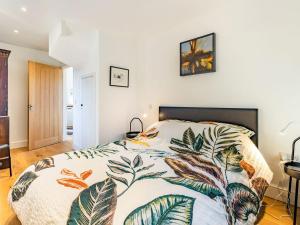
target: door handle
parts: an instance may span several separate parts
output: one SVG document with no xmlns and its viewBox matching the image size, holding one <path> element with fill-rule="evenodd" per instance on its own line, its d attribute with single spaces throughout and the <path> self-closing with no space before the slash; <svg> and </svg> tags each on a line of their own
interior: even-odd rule
<svg viewBox="0 0 300 225">
<path fill-rule="evenodd" d="M 30 104 L 29 103 L 28 108 L 31 112 L 33 106 Z"/>
</svg>

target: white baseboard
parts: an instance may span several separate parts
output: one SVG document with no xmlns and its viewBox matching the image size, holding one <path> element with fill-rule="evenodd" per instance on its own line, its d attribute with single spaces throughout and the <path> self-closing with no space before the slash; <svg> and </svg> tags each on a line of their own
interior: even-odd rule
<svg viewBox="0 0 300 225">
<path fill-rule="evenodd" d="M 287 198 L 287 194 L 288 192 L 287 190 L 280 187 L 278 187 L 274 185 L 270 185 L 267 190 L 265 194 L 268 197 L 284 202 L 286 202 Z"/>
<path fill-rule="evenodd" d="M 28 145 L 28 141 L 26 140 L 23 140 L 19 141 L 15 141 L 10 143 L 10 148 L 13 149 L 25 147 L 29 146 Z"/>
<path fill-rule="evenodd" d="M 288 190 L 284 188 L 278 187 L 274 185 L 270 185 L 267 190 L 265 194 L 268 197 L 281 201 L 286 203 L 287 202 Z M 294 184 L 292 188 L 291 196 L 290 197 L 291 201 L 291 205 L 294 205 L 295 191 L 294 193 L 295 187 L 295 180 L 293 180 L 293 184 Z M 299 194 L 298 203 L 298 207 L 300 207 L 300 202 L 299 197 L 300 199 L 300 192 Z"/>
</svg>

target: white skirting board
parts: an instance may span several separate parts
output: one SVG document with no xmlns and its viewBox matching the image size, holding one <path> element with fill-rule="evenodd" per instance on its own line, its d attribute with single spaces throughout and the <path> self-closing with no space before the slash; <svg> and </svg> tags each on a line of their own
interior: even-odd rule
<svg viewBox="0 0 300 225">
<path fill-rule="evenodd" d="M 29 146 L 28 145 L 28 140 L 22 140 L 20 141 L 15 141 L 10 143 L 10 148 L 13 149 L 25 147 Z"/>
<path fill-rule="evenodd" d="M 288 190 L 283 188 L 274 186 L 275 185 L 270 185 L 267 190 L 265 194 L 268 197 L 281 201 L 286 203 L 287 201 Z M 290 197 L 291 201 L 291 205 L 294 205 L 295 192 L 294 192 L 296 180 L 293 180 L 293 184 L 291 196 Z M 298 207 L 300 207 L 300 199 L 299 201 L 300 195 L 300 190 L 299 192 L 298 203 Z"/>
</svg>

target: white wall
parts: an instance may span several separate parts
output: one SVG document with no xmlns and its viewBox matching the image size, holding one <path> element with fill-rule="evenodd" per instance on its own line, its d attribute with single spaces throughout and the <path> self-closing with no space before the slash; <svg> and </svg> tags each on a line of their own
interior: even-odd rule
<svg viewBox="0 0 300 225">
<path fill-rule="evenodd" d="M 61 61 L 67 65 L 73 67 L 74 77 L 74 107 L 73 114 L 74 118 L 73 123 L 73 145 L 75 149 L 86 147 L 82 145 L 82 133 L 85 132 L 85 128 L 81 126 L 80 90 L 80 77 L 89 74 L 94 74 L 96 78 L 96 90 L 99 92 L 99 51 L 99 40 L 98 31 L 94 28 L 76 21 L 60 21 L 52 30 L 49 35 L 49 55 Z M 89 143 L 91 146 L 99 143 L 98 137 L 99 129 L 98 124 L 99 124 L 97 116 L 100 112 L 96 111 L 90 118 L 96 126 L 95 131 L 89 130 L 95 136 L 91 138 L 93 143 Z M 95 105 L 99 105 L 99 94 L 97 92 Z"/>
<path fill-rule="evenodd" d="M 138 47 L 136 39 L 134 37 L 115 33 L 101 32 L 100 35 L 100 71 L 100 102 L 99 106 L 100 126 L 100 143 L 103 144 L 120 139 L 128 131 L 130 119 L 134 116 L 138 114 L 137 101 L 137 76 L 138 76 L 136 67 L 137 65 L 137 55 Z M 126 68 L 130 69 L 130 81 L 129 88 L 117 87 L 109 86 L 109 66 L 114 66 Z"/>
<path fill-rule="evenodd" d="M 80 135 L 76 131 L 76 124 L 81 123 L 75 118 L 79 118 L 78 110 L 75 109 L 79 107 L 79 96 L 77 91 L 79 87 L 79 76 L 84 74 L 95 73 L 96 79 L 96 100 L 97 115 L 96 122 L 97 126 L 96 141 L 97 144 L 105 144 L 109 142 L 117 140 L 123 137 L 124 133 L 128 131 L 129 123 L 130 119 L 137 114 L 138 103 L 137 100 L 137 76 L 136 72 L 138 47 L 135 37 L 118 33 L 114 33 L 106 31 L 99 31 L 97 42 L 93 40 L 93 50 L 94 57 L 92 58 L 98 61 L 90 60 L 92 62 L 88 66 L 83 64 L 81 68 L 74 68 L 74 92 L 75 96 L 74 125 L 74 145 L 80 147 L 84 147 L 76 144 L 76 140 L 80 140 Z M 109 70 L 110 66 L 115 66 L 127 68 L 130 70 L 130 88 L 115 87 L 109 86 Z"/>
<path fill-rule="evenodd" d="M 8 67 L 8 113 L 10 117 L 10 138 L 11 148 L 15 148 L 27 146 L 28 134 L 28 67 L 28 60 L 30 60 L 57 66 L 61 65 L 59 62 L 49 57 L 47 52 L 41 51 L 25 48 L 3 43 L 0 43 L 0 48 L 3 49 L 11 50 L 11 54 L 9 58 Z"/>
<path fill-rule="evenodd" d="M 99 35 L 97 30 L 93 30 L 89 34 L 86 39 L 82 38 L 76 45 L 80 45 L 83 41 L 85 45 L 89 43 L 89 48 L 86 49 L 86 54 L 82 54 L 76 58 L 82 58 L 81 63 L 76 65 L 71 65 L 75 67 L 74 68 L 74 88 L 73 86 L 74 94 L 74 107 L 73 114 L 74 118 L 73 123 L 73 147 L 76 149 L 82 148 L 87 146 L 83 146 L 81 141 L 83 136 L 81 135 L 84 130 L 81 126 L 81 105 L 80 107 L 81 102 L 80 97 L 81 99 L 80 77 L 85 75 L 92 74 L 95 76 L 96 84 L 95 82 L 96 88 L 96 94 L 95 98 L 96 110 L 95 114 L 91 116 L 93 121 L 96 125 L 95 128 L 94 137 L 89 140 L 95 140 L 89 145 L 95 145 L 99 144 L 99 112 L 98 110 L 100 90 L 99 67 Z M 65 54 L 69 56 L 68 48 L 66 48 Z"/>
<path fill-rule="evenodd" d="M 229 0 L 231 1 L 217 1 L 201 10 L 201 5 L 195 5 L 191 7 L 199 7 L 200 12 L 198 18 L 187 23 L 177 25 L 172 28 L 161 33 L 146 37 L 146 41 L 139 54 L 140 63 L 144 64 L 139 69 L 139 73 L 143 74 L 139 81 L 140 110 L 147 111 L 150 116 L 147 121 L 148 124 L 157 120 L 158 105 L 191 106 L 236 107 L 255 107 L 259 109 L 259 144 L 261 151 L 275 174 L 272 184 L 276 186 L 281 178 L 279 167 L 279 152 L 290 152 L 292 140 L 295 136 L 300 135 L 300 126 L 291 128 L 288 136 L 282 136 L 278 133 L 290 120 L 299 120 L 300 106 L 299 102 L 300 96 L 300 59 L 299 55 L 300 49 L 299 41 L 300 37 L 300 4 L 296 1 L 279 1 L 267 0 L 261 1 L 257 0 L 251 1 Z M 183 77 L 179 77 L 179 43 L 215 31 L 217 39 L 217 73 Z M 153 105 L 153 109 L 149 110 L 149 105 Z"/>
<path fill-rule="evenodd" d="M 137 114 L 137 83 L 136 72 L 138 47 L 135 36 L 128 35 L 106 31 L 96 31 L 95 29 L 80 23 L 63 21 L 54 28 L 50 34 L 49 47 L 50 45 L 50 55 L 55 57 L 69 66 L 74 67 L 74 133 L 73 140 L 74 148 L 78 149 L 83 147 L 80 142 L 81 138 L 80 117 L 80 76 L 88 74 L 94 74 L 96 78 L 96 122 L 96 144 L 104 144 L 108 142 L 120 139 L 128 129 L 130 119 Z M 128 68 L 130 71 L 130 88 L 113 87 L 109 86 L 109 66 L 116 66 Z"/>
</svg>

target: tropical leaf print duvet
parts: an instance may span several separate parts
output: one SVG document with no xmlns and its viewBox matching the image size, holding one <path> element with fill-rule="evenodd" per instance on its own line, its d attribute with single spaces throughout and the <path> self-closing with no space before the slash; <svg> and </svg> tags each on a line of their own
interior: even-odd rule
<svg viewBox="0 0 300 225">
<path fill-rule="evenodd" d="M 183 129 L 179 129 L 175 137 L 165 137 L 154 127 L 147 132 L 140 134 L 136 139 L 120 141 L 103 146 L 65 153 L 60 155 L 44 159 L 29 167 L 20 177 L 12 188 L 9 194 L 9 201 L 21 222 L 25 225 L 127 225 L 203 225 L 254 224 L 259 211 L 264 193 L 272 178 L 272 173 L 257 149 L 248 137 L 240 131 L 224 125 L 210 123 L 200 127 L 187 124 Z"/>
</svg>

